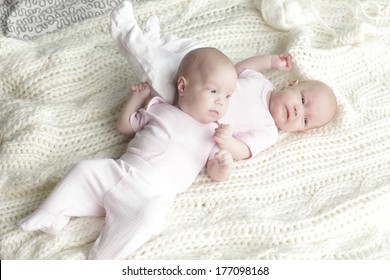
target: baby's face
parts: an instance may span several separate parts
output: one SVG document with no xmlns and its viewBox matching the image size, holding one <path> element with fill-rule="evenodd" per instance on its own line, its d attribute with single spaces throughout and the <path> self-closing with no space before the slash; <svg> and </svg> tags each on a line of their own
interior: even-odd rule
<svg viewBox="0 0 390 280">
<path fill-rule="evenodd" d="M 324 84 L 312 81 L 306 81 L 297 83 L 271 93 L 269 104 L 269 109 L 278 128 L 286 132 L 303 131 L 314 128 L 320 127 L 326 124 L 334 117 L 337 104 L 333 92 Z"/>
<path fill-rule="evenodd" d="M 214 69 L 213 71 L 201 70 L 195 72 L 181 82 L 185 83 L 185 90 L 182 92 L 178 92 L 184 96 L 179 97 L 179 107 L 185 112 L 194 118 L 199 122 L 204 123 L 208 123 L 216 121 L 222 118 L 225 114 L 228 108 L 230 97 L 233 93 L 236 85 L 237 77 L 236 71 L 234 67 L 216 67 L 219 69 Z"/>
</svg>

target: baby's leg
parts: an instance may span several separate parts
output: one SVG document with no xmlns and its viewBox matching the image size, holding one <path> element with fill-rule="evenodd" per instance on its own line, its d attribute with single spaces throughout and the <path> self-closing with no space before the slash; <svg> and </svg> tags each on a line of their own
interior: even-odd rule
<svg viewBox="0 0 390 280">
<path fill-rule="evenodd" d="M 175 97 L 176 87 L 176 78 L 178 67 L 182 59 L 189 51 L 203 46 L 198 42 L 191 39 L 181 39 L 171 35 L 166 36 L 162 39 L 159 38 L 160 26 L 156 17 L 151 17 L 147 23 L 146 33 L 142 32 L 134 17 L 132 6 L 130 2 L 125 1 L 114 9 L 111 15 L 111 34 L 120 51 L 133 68 L 138 78 L 142 81 L 148 82 L 156 93 L 169 102 L 173 103 Z"/>
<path fill-rule="evenodd" d="M 48 233 L 57 234 L 69 221 L 70 217 L 75 216 L 104 216 L 105 212 L 103 205 L 103 197 L 107 192 L 118 180 L 121 175 L 120 166 L 112 159 L 100 159 L 98 160 L 92 160 L 82 161 L 76 164 L 64 178 L 59 183 L 34 213 L 17 223 L 23 231 L 28 231 L 41 230 Z"/>
<path fill-rule="evenodd" d="M 171 192 L 164 190 L 164 186 L 157 184 L 151 186 L 146 183 L 144 177 L 138 176 L 137 171 L 131 171 L 130 176 L 121 180 L 106 196 L 104 200 L 106 212 L 105 225 L 101 233 L 89 253 L 89 259 L 124 259 L 133 252 L 149 240 L 152 235 L 160 232 L 171 209 L 176 195 Z"/>
</svg>

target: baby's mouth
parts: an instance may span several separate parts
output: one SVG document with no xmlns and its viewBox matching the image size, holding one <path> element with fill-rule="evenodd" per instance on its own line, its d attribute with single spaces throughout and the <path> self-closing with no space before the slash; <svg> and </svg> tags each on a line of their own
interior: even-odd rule
<svg viewBox="0 0 390 280">
<path fill-rule="evenodd" d="M 290 115 L 289 112 L 288 108 L 289 107 L 285 106 L 286 110 L 286 120 L 288 120 Z"/>
<path fill-rule="evenodd" d="M 209 111 L 212 116 L 218 116 L 219 114 L 220 113 L 216 110 L 211 110 Z"/>
</svg>

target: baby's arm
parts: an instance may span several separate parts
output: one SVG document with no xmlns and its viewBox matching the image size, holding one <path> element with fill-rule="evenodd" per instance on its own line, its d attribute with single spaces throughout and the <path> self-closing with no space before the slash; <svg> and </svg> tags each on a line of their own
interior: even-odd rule
<svg viewBox="0 0 390 280">
<path fill-rule="evenodd" d="M 260 72 L 268 70 L 273 69 L 281 71 L 287 71 L 291 70 L 291 56 L 289 55 L 285 56 L 283 53 L 279 55 L 263 55 L 251 57 L 240 62 L 236 64 L 236 70 L 239 76 L 243 70 L 247 69 L 251 69 Z"/>
<path fill-rule="evenodd" d="M 214 159 L 212 159 L 208 160 L 207 165 L 207 172 L 208 174 L 213 180 L 218 181 L 223 181 L 227 179 L 228 179 L 232 172 L 233 168 L 233 160 L 232 156 L 230 152 L 222 149 L 218 152 L 215 155 Z"/>
<path fill-rule="evenodd" d="M 149 96 L 151 91 L 150 87 L 148 83 L 145 82 L 131 87 L 132 95 L 130 99 L 126 102 L 121 111 L 117 124 L 117 128 L 121 134 L 125 135 L 134 136 L 135 133 L 130 123 L 130 116 L 135 112 L 142 108 L 146 100 Z"/>
<path fill-rule="evenodd" d="M 240 160 L 247 159 L 251 157 L 251 152 L 247 145 L 243 142 L 234 138 L 233 133 L 229 125 L 221 124 L 216 129 L 213 137 L 220 149 L 225 149 L 227 150 L 231 153 L 234 160 Z"/>
</svg>

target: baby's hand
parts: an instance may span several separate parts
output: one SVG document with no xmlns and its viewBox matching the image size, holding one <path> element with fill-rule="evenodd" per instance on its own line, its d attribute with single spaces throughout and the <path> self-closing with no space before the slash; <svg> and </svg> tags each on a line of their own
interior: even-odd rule
<svg viewBox="0 0 390 280">
<path fill-rule="evenodd" d="M 144 98 L 145 99 L 149 97 L 151 92 L 151 89 L 148 83 L 146 82 L 142 82 L 142 83 L 135 85 L 134 84 L 131 88 L 131 92 L 133 95 L 137 95 Z"/>
<path fill-rule="evenodd" d="M 283 54 L 278 55 L 280 56 L 274 55 L 272 56 L 271 60 L 271 64 L 272 68 L 281 71 L 290 71 L 292 67 L 291 64 L 291 55 L 284 56 L 286 55 Z"/>
<path fill-rule="evenodd" d="M 216 142 L 221 149 L 223 149 L 227 147 L 232 140 L 234 140 L 232 130 L 230 126 L 225 124 L 219 124 L 218 128 L 215 129 L 214 137 L 213 137 Z"/>
<path fill-rule="evenodd" d="M 222 149 L 215 154 L 215 159 L 220 168 L 224 169 L 228 169 L 233 167 L 233 158 L 230 152 L 224 149 Z"/>
</svg>

